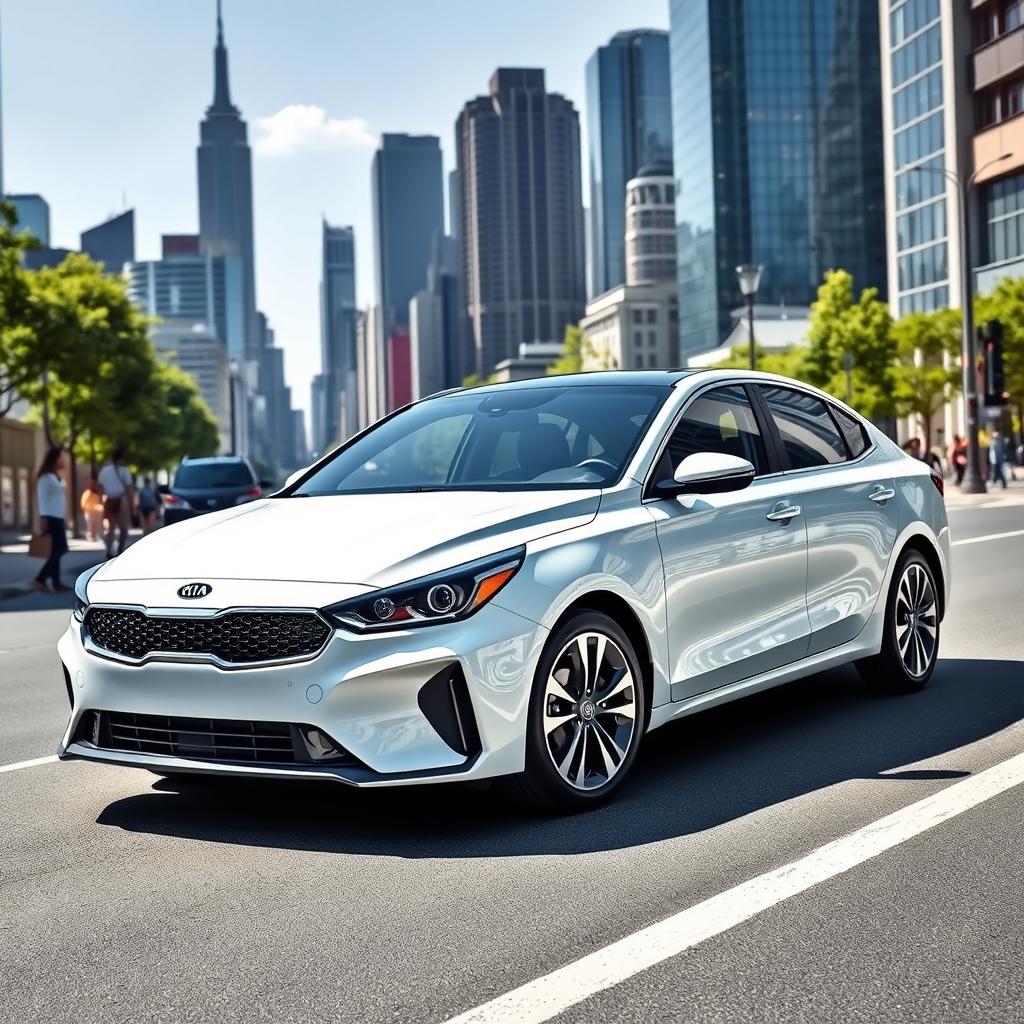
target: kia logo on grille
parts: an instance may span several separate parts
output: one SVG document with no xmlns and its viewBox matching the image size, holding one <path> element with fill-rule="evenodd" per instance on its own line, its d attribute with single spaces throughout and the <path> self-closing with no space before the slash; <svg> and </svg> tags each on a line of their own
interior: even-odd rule
<svg viewBox="0 0 1024 1024">
<path fill-rule="evenodd" d="M 181 598 L 187 600 L 197 599 L 205 597 L 212 592 L 212 586 L 206 583 L 197 582 L 193 582 L 180 587 L 177 591 L 177 595 Z"/>
</svg>

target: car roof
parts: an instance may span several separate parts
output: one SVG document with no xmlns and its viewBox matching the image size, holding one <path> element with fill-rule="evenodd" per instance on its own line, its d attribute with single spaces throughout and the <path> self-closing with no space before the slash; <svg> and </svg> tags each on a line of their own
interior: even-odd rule
<svg viewBox="0 0 1024 1024">
<path fill-rule="evenodd" d="M 230 464 L 241 463 L 248 464 L 248 460 L 245 456 L 237 455 L 223 455 L 221 456 L 199 457 L 193 457 L 185 456 L 182 460 L 182 465 L 187 464 L 191 465 L 212 464 Z"/>
<path fill-rule="evenodd" d="M 698 369 L 677 369 L 673 370 L 597 371 L 539 377 L 516 381 L 486 384 L 470 389 L 452 389 L 461 391 L 469 390 L 482 393 L 494 391 L 523 390 L 552 387 L 579 386 L 624 386 L 649 385 L 672 387 L 682 379 L 702 371 Z M 450 391 L 441 394 L 454 393 Z"/>
</svg>

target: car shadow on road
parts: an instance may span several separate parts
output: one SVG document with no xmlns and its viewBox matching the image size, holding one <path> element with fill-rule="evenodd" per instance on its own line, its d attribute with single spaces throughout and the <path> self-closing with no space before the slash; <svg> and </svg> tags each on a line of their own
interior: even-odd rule
<svg viewBox="0 0 1024 1024">
<path fill-rule="evenodd" d="M 369 854 L 415 858 L 456 858 L 585 853 L 638 846 L 705 830 L 766 807 L 849 779 L 956 779 L 965 773 L 941 766 L 900 772 L 900 768 L 989 736 L 1024 717 L 1024 671 L 1019 661 L 941 660 L 929 687 L 920 694 L 890 698 L 869 696 L 852 668 L 828 672 L 672 723 L 646 737 L 632 778 L 612 804 L 565 819 L 532 814 L 488 791 L 464 786 L 421 786 L 399 789 L 355 790 L 331 783 L 295 783 L 218 779 L 155 782 L 151 790 L 113 802 L 99 815 L 98 823 L 128 830 L 212 842 L 348 854 Z"/>
</svg>

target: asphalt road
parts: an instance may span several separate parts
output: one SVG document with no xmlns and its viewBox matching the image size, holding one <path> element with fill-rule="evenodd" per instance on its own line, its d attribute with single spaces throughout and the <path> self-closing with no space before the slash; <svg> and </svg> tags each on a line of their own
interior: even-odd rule
<svg viewBox="0 0 1024 1024">
<path fill-rule="evenodd" d="M 567 820 L 536 818 L 475 789 L 356 792 L 326 784 L 170 783 L 138 771 L 78 763 L 48 763 L 0 774 L 0 1021 L 108 1021 L 441 1022 L 951 787 L 1024 752 L 1024 534 L 954 548 L 955 596 L 943 627 L 942 658 L 930 687 L 918 696 L 885 699 L 868 696 L 852 670 L 833 671 L 687 720 L 648 736 L 633 780 L 614 805 Z M 836 1021 L 1020 1022 L 1024 1014 L 1024 788 L 1017 785 L 562 1012 L 555 1021 Z M 53 645 L 67 618 L 67 602 L 36 595 L 0 604 L 0 766 L 52 754 L 66 718 L 66 699 Z M 1024 505 L 950 511 L 956 541 L 1024 529 Z"/>
</svg>

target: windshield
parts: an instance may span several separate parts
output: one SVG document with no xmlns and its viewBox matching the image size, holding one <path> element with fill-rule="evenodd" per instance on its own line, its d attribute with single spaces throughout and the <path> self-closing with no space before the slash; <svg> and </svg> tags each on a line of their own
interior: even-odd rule
<svg viewBox="0 0 1024 1024">
<path fill-rule="evenodd" d="M 174 487 L 184 489 L 196 489 L 253 485 L 255 481 L 252 473 L 246 464 L 240 462 L 228 463 L 183 464 L 178 468 L 174 481 Z"/>
<path fill-rule="evenodd" d="M 619 478 L 653 416 L 671 390 L 662 386 L 575 386 L 466 392 L 421 402 L 386 421 L 342 451 L 294 492 L 297 496 L 364 492 L 466 489 L 518 489 L 590 488 L 606 486 Z"/>
</svg>

